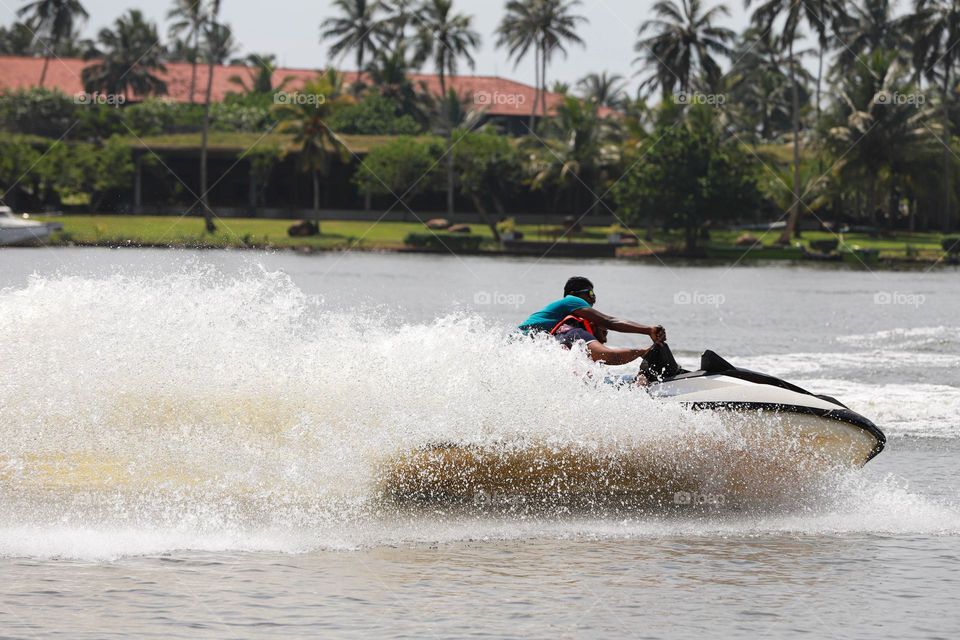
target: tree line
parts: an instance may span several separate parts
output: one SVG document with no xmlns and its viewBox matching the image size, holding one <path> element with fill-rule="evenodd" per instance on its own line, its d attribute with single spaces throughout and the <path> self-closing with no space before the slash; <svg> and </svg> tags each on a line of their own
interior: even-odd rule
<svg viewBox="0 0 960 640">
<path fill-rule="evenodd" d="M 635 71 L 641 82 L 636 93 L 627 92 L 628 78 L 604 72 L 592 73 L 572 86 L 550 80 L 553 63 L 585 44 L 579 33 L 589 21 L 579 0 L 509 0 L 494 39 L 516 64 L 534 64 L 536 91 L 525 136 L 507 143 L 476 142 L 496 159 L 478 168 L 488 188 L 525 188 L 546 193 L 562 212 L 577 216 L 606 211 L 632 225 L 679 224 L 689 229 L 758 211 L 786 222 L 780 241 L 790 242 L 804 216 L 822 221 L 845 220 L 877 228 L 953 228 L 957 219 L 957 66 L 960 49 L 960 5 L 953 0 L 916 0 L 907 12 L 897 16 L 890 0 L 746 0 L 751 25 L 739 34 L 721 25 L 729 6 L 692 0 L 660 0 L 637 29 Z M 336 67 L 351 64 L 364 75 L 346 87 L 336 72 L 323 73 L 306 91 L 323 91 L 330 99 L 322 110 L 274 104 L 270 97 L 286 89 L 284 80 L 275 84 L 276 57 L 261 53 L 239 57 L 239 47 L 215 0 L 177 0 L 168 14 L 167 39 L 161 43 L 160 27 L 132 9 L 87 42 L 78 37 L 78 26 L 89 16 L 79 0 L 35 0 L 20 8 L 21 22 L 0 29 L 0 52 L 46 58 L 37 86 L 43 87 L 50 57 L 80 54 L 90 61 L 83 74 L 86 91 L 161 96 L 166 92 L 161 73 L 168 61 L 191 63 L 190 105 L 171 108 L 197 119 L 202 136 L 201 193 L 206 197 L 206 141 L 221 109 L 210 102 L 210 83 L 197 88 L 197 66 L 236 62 L 248 65 L 231 78 L 238 96 L 232 103 L 261 113 L 255 126 L 289 132 L 299 142 L 301 167 L 314 176 L 314 202 L 329 164 L 345 156 L 338 133 L 372 133 L 401 136 L 362 167 L 354 180 L 362 194 L 385 189 L 373 166 L 386 173 L 405 159 L 414 167 L 427 151 L 441 177 L 405 187 L 444 189 L 451 212 L 455 193 L 465 193 L 457 146 L 470 135 L 503 136 L 471 98 L 453 91 L 448 78 L 473 67 L 482 39 L 469 15 L 457 11 L 453 0 L 337 0 L 317 31 Z M 441 90 L 436 96 L 410 79 L 421 68 L 436 72 Z M 558 107 L 548 113 L 547 91 L 566 95 Z M 499 209 L 483 191 L 479 207 Z M 208 229 L 213 230 L 212 211 L 205 200 Z"/>
</svg>

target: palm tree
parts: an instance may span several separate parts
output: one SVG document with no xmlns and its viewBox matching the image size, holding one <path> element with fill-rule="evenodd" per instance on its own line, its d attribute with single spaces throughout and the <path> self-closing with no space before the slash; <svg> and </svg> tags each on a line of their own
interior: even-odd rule
<svg viewBox="0 0 960 640">
<path fill-rule="evenodd" d="M 471 69 L 476 65 L 470 50 L 480 46 L 480 35 L 471 28 L 471 16 L 453 13 L 453 0 L 425 0 L 417 12 L 417 50 L 414 59 L 420 62 L 431 58 L 439 77 L 441 103 L 460 102 L 457 95 L 454 91 L 452 97 L 447 95 L 446 74 L 455 75 L 458 69 L 458 58 L 465 58 Z M 452 149 L 453 126 L 448 126 L 442 134 L 447 140 L 448 146 L 446 156 L 447 180 L 447 216 L 454 214 L 454 169 Z M 441 119 L 441 123 L 449 119 Z"/>
<path fill-rule="evenodd" d="M 585 101 L 567 96 L 557 110 L 556 117 L 548 122 L 547 129 L 549 150 L 544 153 L 540 142 L 533 149 L 539 158 L 534 164 L 533 187 L 541 188 L 554 183 L 558 188 L 557 193 L 570 192 L 571 213 L 580 216 L 589 214 L 600 202 L 595 197 L 604 176 L 610 168 L 616 166 L 619 158 L 618 150 L 619 128 L 615 120 L 600 117 L 598 103 Z M 583 198 L 591 199 L 590 207 L 583 209 Z"/>
<path fill-rule="evenodd" d="M 0 54 L 4 55 L 21 56 L 28 56 L 33 54 L 34 33 L 28 25 L 22 22 L 17 22 L 8 27 L 0 26 Z"/>
<path fill-rule="evenodd" d="M 731 97 L 727 105 L 727 111 L 740 131 L 752 139 L 772 141 L 792 128 L 791 85 L 781 48 L 777 46 L 770 34 L 751 27 L 744 31 L 730 54 L 735 63 L 723 80 Z M 813 83 L 813 77 L 802 65 L 797 71 L 801 78 L 801 104 L 810 100 L 808 85 Z"/>
<path fill-rule="evenodd" d="M 364 70 L 380 95 L 389 99 L 397 105 L 402 113 L 408 114 L 422 124 L 427 123 L 429 119 L 425 112 L 424 101 L 429 99 L 429 92 L 424 89 L 419 92 L 408 77 L 413 65 L 408 56 L 406 46 L 402 43 L 392 49 L 380 50 Z"/>
<path fill-rule="evenodd" d="M 212 0 L 203 31 L 202 53 L 207 61 L 207 82 L 204 101 L 204 113 L 201 132 L 200 187 L 200 199 L 204 210 L 205 228 L 208 233 L 213 233 L 217 230 L 213 218 L 213 213 L 209 205 L 208 190 L 208 154 L 210 115 L 214 69 L 216 64 L 223 64 L 231 55 L 235 47 L 229 27 L 218 22 L 221 0 Z"/>
<path fill-rule="evenodd" d="M 956 1 L 942 0 L 915 0 L 916 16 L 908 23 L 915 45 L 914 60 L 920 75 L 924 76 L 933 84 L 939 84 L 944 136 L 942 156 L 943 201 L 942 205 L 943 231 L 950 232 L 952 224 L 952 171 L 949 146 L 952 136 L 952 128 L 949 111 L 951 98 L 955 98 L 956 83 L 951 74 L 960 59 L 960 6 Z"/>
<path fill-rule="evenodd" d="M 536 91 L 530 119 L 530 129 L 534 128 L 538 106 L 542 105 L 542 114 L 546 115 L 546 73 L 548 64 L 555 49 L 566 55 L 565 42 L 584 44 L 575 31 L 578 24 L 588 20 L 584 17 L 571 14 L 572 8 L 580 4 L 580 0 L 510 0 L 506 6 L 506 13 L 497 30 L 498 37 L 497 46 L 507 46 L 509 57 L 515 59 L 515 66 L 519 64 L 533 48 L 534 54 Z"/>
<path fill-rule="evenodd" d="M 772 30 L 776 20 L 783 18 L 778 44 L 787 48 L 788 56 L 786 60 L 790 75 L 793 130 L 793 188 L 797 199 L 790 209 L 786 226 L 778 241 L 782 244 L 788 244 L 794 236 L 801 210 L 799 201 L 801 192 L 800 155 L 800 91 L 798 75 L 799 64 L 795 49 L 796 41 L 800 35 L 799 28 L 802 21 L 806 22 L 819 37 L 821 54 L 826 47 L 827 41 L 826 33 L 828 22 L 836 23 L 843 12 L 834 6 L 834 0 L 822 0 L 815 2 L 797 2 L 797 0 L 764 0 L 753 13 L 752 20 L 755 26 L 762 31 Z M 745 0 L 745 6 L 749 8 L 752 0 Z"/>
<path fill-rule="evenodd" d="M 901 48 L 906 49 L 905 34 L 898 22 L 892 18 L 892 6 L 890 0 L 862 0 L 857 3 L 850 3 L 850 15 L 839 31 L 839 37 L 843 44 L 837 55 L 837 71 L 841 74 L 849 73 L 856 64 L 866 64 L 866 58 L 875 50 L 895 51 Z"/>
<path fill-rule="evenodd" d="M 471 131 L 479 126 L 484 116 L 483 110 L 474 109 L 472 96 L 459 94 L 451 87 L 444 96 L 433 96 L 428 93 L 424 94 L 428 114 L 433 132 L 447 139 L 447 145 L 445 157 L 446 169 L 448 215 L 453 215 L 453 202 L 456 184 L 454 166 L 455 162 L 454 143 L 455 131 L 458 140 Z M 484 218 L 486 214 L 479 212 Z"/>
<path fill-rule="evenodd" d="M 166 60 L 170 62 L 186 62 L 195 65 L 199 59 L 199 50 L 191 42 L 181 38 L 174 38 L 169 41 L 166 50 Z M 191 95 L 191 103 L 195 100 Z M 194 81 L 192 78 L 191 82 L 193 85 Z"/>
<path fill-rule="evenodd" d="M 497 30 L 498 37 L 497 46 L 507 46 L 509 57 L 515 59 L 515 69 L 526 56 L 532 48 L 534 52 L 535 80 L 535 98 L 531 106 L 530 129 L 534 129 L 536 112 L 539 100 L 540 82 L 540 48 L 538 42 L 538 19 L 537 14 L 538 2 L 534 0 L 510 0 L 506 6 L 506 12 Z"/>
<path fill-rule="evenodd" d="M 45 37 L 51 42 L 45 46 L 44 62 L 38 86 L 43 87 L 50 60 L 62 39 L 70 37 L 77 22 L 88 17 L 88 13 L 78 0 L 34 0 L 18 10 L 17 15 L 22 18 L 26 18 L 27 24 L 40 38 Z"/>
<path fill-rule="evenodd" d="M 410 9 L 415 0 L 381 0 L 380 4 L 387 16 L 382 20 L 387 36 L 387 44 L 392 47 L 407 43 L 407 28 L 414 19 L 416 7 Z"/>
<path fill-rule="evenodd" d="M 167 13 L 167 18 L 175 21 L 169 26 L 168 35 L 172 40 L 183 36 L 183 41 L 186 45 L 185 52 L 191 65 L 190 98 L 191 104 L 195 102 L 195 93 L 197 72 L 199 41 L 208 17 L 202 0 L 174 0 L 174 7 Z"/>
<path fill-rule="evenodd" d="M 940 146 L 937 139 L 942 133 L 937 125 L 931 126 L 925 121 L 933 114 L 931 105 L 906 104 L 891 99 L 892 95 L 913 93 L 918 90 L 907 82 L 908 73 L 898 60 L 898 52 L 878 50 L 869 55 L 845 77 L 840 94 L 841 103 L 836 125 L 829 130 L 827 140 L 838 159 L 833 168 L 841 184 L 861 186 L 866 193 L 868 214 L 885 211 L 889 225 L 897 214 L 892 196 L 908 183 L 922 181 L 923 177 L 932 173 Z M 892 197 L 883 197 L 884 191 Z"/>
<path fill-rule="evenodd" d="M 273 86 L 273 76 L 278 68 L 275 55 L 269 54 L 259 54 L 251 53 L 241 59 L 232 61 L 233 64 L 242 64 L 248 68 L 249 81 L 237 74 L 230 76 L 229 82 L 238 85 L 247 93 L 271 94 L 277 91 L 282 91 L 294 76 L 285 76 L 277 86 Z"/>
<path fill-rule="evenodd" d="M 302 90 L 304 95 L 325 97 L 323 101 L 295 101 L 277 105 L 275 109 L 280 123 L 278 128 L 282 132 L 293 134 L 294 140 L 300 147 L 298 161 L 302 170 L 311 173 L 313 185 L 313 209 L 319 229 L 320 189 L 320 177 L 328 175 L 332 157 L 336 155 L 345 161 L 347 157 L 347 150 L 328 125 L 333 112 L 348 101 L 342 90 L 342 79 L 332 68 L 315 80 L 305 84 Z"/>
<path fill-rule="evenodd" d="M 676 86 L 684 94 L 689 91 L 695 78 L 702 77 L 709 87 L 715 87 L 721 77 L 720 68 L 714 57 L 718 54 L 725 55 L 729 53 L 728 43 L 734 39 L 734 33 L 726 28 L 714 26 L 714 21 L 720 17 L 730 15 L 727 8 L 723 3 L 702 12 L 700 0 L 681 0 L 679 5 L 673 0 L 660 0 L 652 7 L 656 18 L 645 21 L 640 27 L 638 34 L 642 39 L 637 42 L 634 49 L 641 54 L 634 62 L 640 61 L 645 67 L 651 69 L 650 74 L 641 87 L 659 86 L 664 97 L 673 93 Z M 644 34 L 652 31 L 653 35 L 643 38 Z"/>
<path fill-rule="evenodd" d="M 479 33 L 471 28 L 472 17 L 466 15 L 453 13 L 452 0 L 425 0 L 417 14 L 417 48 L 415 59 L 420 62 L 431 58 L 439 77 L 441 96 L 447 96 L 446 75 L 456 75 L 458 68 L 458 58 L 465 58 L 471 69 L 475 67 L 475 61 L 470 51 L 479 47 L 481 40 Z"/>
<path fill-rule="evenodd" d="M 539 0 L 544 6 L 540 27 L 541 65 L 541 71 L 540 75 L 541 87 L 540 95 L 542 108 L 542 114 L 545 118 L 547 112 L 546 101 L 547 73 L 548 65 L 556 51 L 560 52 L 566 57 L 568 52 L 565 46 L 566 42 L 583 45 L 583 41 L 576 33 L 577 23 L 589 21 L 585 17 L 571 14 L 572 8 L 580 4 L 580 0 Z"/>
<path fill-rule="evenodd" d="M 603 106 L 614 108 L 623 108 L 627 99 L 624 89 L 625 83 L 623 76 L 616 74 L 609 74 L 605 71 L 599 74 L 595 73 L 588 74 L 576 84 L 585 98 Z"/>
<path fill-rule="evenodd" d="M 88 51 L 84 58 L 98 60 L 82 69 L 82 79 L 86 92 L 102 91 L 109 94 L 128 96 L 131 91 L 138 96 L 166 94 L 166 83 L 154 74 L 167 71 L 162 62 L 163 50 L 159 45 L 156 25 L 145 21 L 142 12 L 138 10 L 131 10 L 114 22 L 114 29 L 102 28 L 96 37 L 99 44 Z"/>
<path fill-rule="evenodd" d="M 391 36 L 390 24 L 378 18 L 378 14 L 384 9 L 381 3 L 375 0 L 335 0 L 333 6 L 341 11 L 343 17 L 329 17 L 321 25 L 321 40 L 334 40 L 329 48 L 329 55 L 334 58 L 353 50 L 356 56 L 356 68 L 359 73 L 364 67 L 364 61 L 368 52 L 376 52 Z"/>
</svg>

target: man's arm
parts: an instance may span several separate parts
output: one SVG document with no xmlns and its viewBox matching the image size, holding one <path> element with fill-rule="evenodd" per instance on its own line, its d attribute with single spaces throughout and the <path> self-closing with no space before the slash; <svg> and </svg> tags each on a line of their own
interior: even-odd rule
<svg viewBox="0 0 960 640">
<path fill-rule="evenodd" d="M 584 307 L 573 311 L 572 310 L 571 315 L 605 327 L 610 330 L 623 333 L 631 333 L 647 335 L 658 342 L 666 340 L 666 334 L 661 326 L 649 326 L 634 322 L 613 317 L 603 313 L 591 307 Z"/>
<path fill-rule="evenodd" d="M 609 347 L 597 341 L 593 341 L 587 344 L 588 352 L 592 360 L 610 365 L 619 365 L 626 364 L 635 360 L 646 356 L 650 349 L 623 348 Z"/>
</svg>

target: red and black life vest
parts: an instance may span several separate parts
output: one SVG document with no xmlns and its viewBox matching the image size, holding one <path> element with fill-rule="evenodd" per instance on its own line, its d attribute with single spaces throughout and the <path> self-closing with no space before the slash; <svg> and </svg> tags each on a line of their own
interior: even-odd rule
<svg viewBox="0 0 960 640">
<path fill-rule="evenodd" d="M 596 334 L 591 323 L 584 319 L 572 315 L 568 315 L 555 325 L 549 333 L 554 336 L 561 326 L 569 324 L 583 329 L 595 336 Z"/>
</svg>

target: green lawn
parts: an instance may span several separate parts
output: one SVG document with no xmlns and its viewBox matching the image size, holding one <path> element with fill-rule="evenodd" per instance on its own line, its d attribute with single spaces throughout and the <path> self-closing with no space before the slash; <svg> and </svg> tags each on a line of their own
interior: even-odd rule
<svg viewBox="0 0 960 640">
<path fill-rule="evenodd" d="M 54 235 L 53 243 L 159 245 L 182 246 L 269 246 L 286 247 L 395 249 L 403 247 L 403 240 L 411 232 L 427 232 L 420 222 L 386 222 L 321 220 L 321 236 L 304 238 L 292 238 L 287 235 L 287 228 L 295 221 L 251 218 L 225 218 L 218 221 L 218 232 L 212 235 L 203 233 L 203 220 L 199 217 L 107 215 L 68 215 L 41 219 L 59 222 L 65 226 L 63 232 Z M 558 227 L 522 225 L 519 228 L 528 240 L 556 240 L 562 233 Z M 593 227 L 564 239 L 592 242 L 606 242 L 606 228 Z M 492 232 L 484 224 L 470 224 L 472 234 L 492 240 Z"/>
<path fill-rule="evenodd" d="M 286 230 L 294 221 L 250 218 L 225 218 L 218 222 L 218 231 L 211 235 L 203 233 L 203 219 L 198 217 L 107 215 L 66 215 L 45 219 L 62 223 L 65 229 L 53 237 L 53 244 L 90 244 L 111 245 L 245 247 L 301 247 L 313 249 L 402 249 L 404 238 L 411 232 L 426 232 L 420 222 L 385 222 L 326 220 L 321 221 L 322 235 L 308 238 L 290 238 Z M 883 258 L 906 258 L 910 246 L 912 255 L 933 260 L 942 257 L 941 234 L 902 233 L 891 237 L 871 238 L 863 234 L 848 234 L 843 237 L 843 248 L 877 248 Z M 642 242 L 637 251 L 653 250 L 657 251 L 680 250 L 684 244 L 682 231 L 664 232 L 658 230 L 651 241 Z M 562 232 L 559 226 L 519 225 L 527 240 L 557 240 Z M 581 242 L 606 242 L 606 227 L 586 227 L 583 232 L 561 239 Z M 736 238 L 744 232 L 732 230 L 718 230 L 711 233 L 710 247 L 732 247 Z M 835 238 L 828 232 L 803 232 L 803 245 L 813 240 Z M 492 239 L 491 231 L 484 225 L 475 224 L 470 226 L 473 234 Z M 763 246 L 772 246 L 778 235 L 775 231 L 765 235 L 754 232 L 757 237 L 762 237 Z M 492 240 L 486 247 L 495 250 Z"/>
<path fill-rule="evenodd" d="M 295 151 L 299 148 L 294 142 L 292 135 L 274 132 L 264 133 L 214 131 L 209 134 L 208 147 L 213 151 L 235 154 L 244 154 L 256 147 L 274 146 L 289 152 Z M 142 148 L 158 151 L 200 151 L 201 133 L 180 133 L 138 137 L 129 135 L 119 136 L 122 141 L 135 148 Z M 357 154 L 365 154 L 371 149 L 393 140 L 395 136 L 375 135 L 356 135 L 342 134 L 340 138 L 351 152 Z"/>
</svg>

